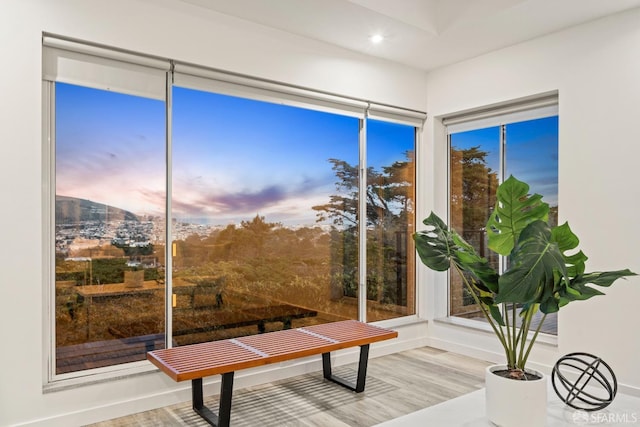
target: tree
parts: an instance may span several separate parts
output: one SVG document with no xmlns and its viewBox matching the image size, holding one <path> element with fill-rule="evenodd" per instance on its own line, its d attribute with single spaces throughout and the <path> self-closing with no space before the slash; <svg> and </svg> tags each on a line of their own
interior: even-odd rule
<svg viewBox="0 0 640 427">
<path fill-rule="evenodd" d="M 487 165 L 486 158 L 489 152 L 481 150 L 478 145 L 467 149 L 451 149 L 451 224 L 459 229 L 476 231 L 482 230 L 494 206 L 495 195 L 498 184 L 498 174 Z"/>
<path fill-rule="evenodd" d="M 397 161 L 388 166 L 383 166 L 379 172 L 372 167 L 367 168 L 365 197 L 366 205 L 368 298 L 399 303 L 398 295 L 406 294 L 406 275 L 398 274 L 399 265 L 406 263 L 406 236 L 407 224 L 413 223 L 413 212 L 415 165 L 413 152 L 405 152 L 407 161 Z M 336 176 L 336 194 L 331 195 L 328 203 L 312 207 L 317 213 L 317 222 L 331 220 L 336 229 L 332 233 L 331 247 L 333 271 L 332 278 L 335 288 L 339 286 L 347 296 L 355 296 L 358 282 L 358 251 L 357 247 L 358 219 L 359 181 L 358 167 L 341 160 L 333 158 L 329 159 Z M 404 233 L 405 238 L 398 234 Z"/>
<path fill-rule="evenodd" d="M 332 169 L 335 173 L 338 179 L 336 183 L 336 194 L 330 196 L 330 201 L 326 204 L 311 207 L 317 212 L 317 222 L 322 222 L 331 218 L 334 225 L 340 228 L 351 228 L 357 226 L 357 219 L 358 207 L 357 203 L 358 197 L 358 168 L 350 165 L 345 161 L 331 158 L 328 161 L 333 164 Z"/>
<path fill-rule="evenodd" d="M 486 160 L 488 153 L 477 146 L 466 149 L 451 148 L 451 166 L 450 217 L 451 227 L 460 230 L 463 238 L 470 243 L 482 256 L 486 256 L 495 268 L 498 264 L 498 259 L 496 255 L 486 250 L 486 237 L 485 224 L 494 207 L 495 196 L 498 185 L 498 174 L 489 167 Z M 462 284 L 461 280 L 455 275 L 451 279 L 451 313 L 460 314 L 469 310 L 474 303 L 472 296 Z"/>
</svg>

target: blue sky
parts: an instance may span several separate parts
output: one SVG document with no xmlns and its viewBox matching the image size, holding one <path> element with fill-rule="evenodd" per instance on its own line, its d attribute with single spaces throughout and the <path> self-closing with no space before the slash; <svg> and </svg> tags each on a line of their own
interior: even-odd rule
<svg viewBox="0 0 640 427">
<path fill-rule="evenodd" d="M 358 120 L 354 118 L 186 89 L 175 88 L 173 102 L 173 190 L 175 215 L 193 222 L 201 222 L 206 218 L 215 218 L 215 222 L 227 223 L 238 217 L 247 218 L 260 214 L 273 221 L 295 222 L 306 216 L 305 222 L 313 223 L 315 216 L 310 206 L 327 203 L 329 194 L 335 191 L 335 176 L 327 159 L 339 158 L 355 164 L 358 158 Z"/>
<path fill-rule="evenodd" d="M 550 206 L 558 206 L 558 116 L 520 122 L 506 125 L 506 167 L 505 176 L 513 175 L 520 180 L 530 184 L 530 193 L 539 193 Z M 499 126 L 452 134 L 452 144 L 455 148 L 464 149 L 479 146 L 481 150 L 489 152 L 487 156 L 487 165 L 494 171 L 499 172 Z"/>
<path fill-rule="evenodd" d="M 174 87 L 173 98 L 172 182 L 174 215 L 183 221 L 222 224 L 249 219 L 259 213 L 269 220 L 292 224 L 313 224 L 316 217 L 310 206 L 327 203 L 331 194 L 335 194 L 336 177 L 328 160 L 335 157 L 354 165 L 358 162 L 358 119 L 349 117 Z M 64 84 L 57 84 L 56 177 L 57 194 L 88 199 L 126 209 L 139 214 L 162 214 L 164 208 L 165 176 L 164 102 Z M 406 159 L 405 152 L 413 149 L 413 128 L 369 120 L 368 125 L 368 165 L 376 168 Z"/>
</svg>

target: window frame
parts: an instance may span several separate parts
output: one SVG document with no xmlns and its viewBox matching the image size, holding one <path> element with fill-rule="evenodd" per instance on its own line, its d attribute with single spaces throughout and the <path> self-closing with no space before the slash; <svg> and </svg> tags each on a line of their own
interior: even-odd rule
<svg viewBox="0 0 640 427">
<path fill-rule="evenodd" d="M 56 345 L 55 244 L 56 138 L 56 82 L 73 84 L 79 86 L 164 101 L 170 64 L 162 59 L 102 47 L 97 45 L 77 43 L 66 39 L 60 39 L 46 35 L 43 36 L 42 113 L 42 136 L 43 206 L 45 210 L 43 217 L 43 294 L 44 298 L 43 335 L 43 383 L 44 391 L 53 391 L 88 382 L 103 381 L 110 378 L 150 371 L 154 371 L 145 360 L 134 362 L 60 374 L 56 373 Z M 144 81 L 144 75 L 148 75 L 152 82 L 137 91 L 135 84 Z M 108 69 L 112 74 L 106 73 Z M 129 81 L 133 77 L 134 82 Z"/>
<path fill-rule="evenodd" d="M 426 117 L 424 112 L 369 101 L 253 77 L 208 68 L 96 44 L 85 43 L 45 33 L 43 37 L 42 113 L 43 245 L 43 330 L 43 385 L 45 391 L 52 391 L 86 383 L 92 383 L 156 370 L 145 361 L 134 362 L 56 375 L 55 282 L 55 170 L 56 166 L 55 133 L 56 81 L 109 90 L 114 82 L 95 80 L 91 69 L 124 70 L 124 76 L 148 72 L 156 86 L 152 89 L 144 88 L 139 92 L 125 84 L 118 92 L 154 98 L 160 95 L 165 103 L 166 173 L 166 224 L 170 224 L 172 165 L 171 153 L 172 143 L 172 88 L 181 75 L 219 89 L 216 93 L 232 94 L 243 98 L 275 101 L 301 107 L 359 117 L 360 124 L 359 140 L 360 162 L 360 192 L 366 191 L 366 122 L 368 118 L 412 126 L 415 130 L 415 195 L 419 194 L 421 136 Z M 171 284 L 172 246 L 171 227 L 167 226 L 165 232 L 166 243 L 165 248 L 165 333 L 170 347 L 172 330 Z M 366 320 L 366 221 L 359 221 L 360 239 L 359 316 L 362 321 Z M 417 268 L 414 268 L 413 279 L 415 288 L 414 315 L 392 319 L 392 323 L 401 323 L 418 317 L 420 308 Z M 359 198 L 360 218 L 366 217 L 366 200 Z M 80 63 L 80 71 L 67 73 L 67 64 Z M 55 66 L 58 59 L 68 62 L 63 68 Z M 164 78 L 162 89 L 157 89 L 161 74 Z"/>
<path fill-rule="evenodd" d="M 516 123 L 551 117 L 559 117 L 559 99 L 557 90 L 492 105 L 458 112 L 441 117 L 440 120 L 443 127 L 446 146 L 447 165 L 446 170 L 446 209 L 447 223 L 451 225 L 451 197 L 452 193 L 451 182 L 451 134 L 496 127 L 499 129 L 499 156 L 498 183 L 502 183 L 505 179 L 507 138 L 506 129 L 508 125 Z M 438 321 L 480 330 L 490 331 L 490 327 L 483 322 L 458 316 L 451 314 L 451 270 L 446 273 L 446 291 L 436 293 L 438 302 L 436 310 L 439 315 L 435 317 Z M 541 341 L 550 344 L 557 344 L 557 335 L 541 332 L 539 336 Z M 501 255 L 498 259 L 500 271 L 504 270 L 505 258 Z"/>
</svg>

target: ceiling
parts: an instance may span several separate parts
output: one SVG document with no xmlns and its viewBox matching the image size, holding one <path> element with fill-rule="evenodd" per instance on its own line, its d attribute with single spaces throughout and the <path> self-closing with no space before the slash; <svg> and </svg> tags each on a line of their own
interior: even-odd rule
<svg viewBox="0 0 640 427">
<path fill-rule="evenodd" d="M 301 36 L 325 42 L 355 51 L 426 70 L 456 62 L 605 16 L 640 6 L 640 0 L 181 0 L 189 3 Z M 369 36 L 380 32 L 386 39 L 376 46 L 369 41 Z"/>
</svg>

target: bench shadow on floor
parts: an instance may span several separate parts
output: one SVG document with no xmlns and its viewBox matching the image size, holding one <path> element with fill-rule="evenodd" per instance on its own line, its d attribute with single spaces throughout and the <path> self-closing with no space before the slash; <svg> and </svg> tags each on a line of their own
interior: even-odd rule
<svg viewBox="0 0 640 427">
<path fill-rule="evenodd" d="M 426 347 L 370 359 L 366 387 L 363 393 L 357 394 L 331 382 L 323 380 L 321 372 L 303 375 L 280 381 L 234 390 L 231 418 L 231 425 L 235 427 L 275 427 L 316 426 L 320 427 L 371 426 L 476 390 L 484 386 L 484 368 L 490 363 L 431 348 Z M 90 425 L 94 427 L 164 426 L 210 426 L 193 411 L 191 401 Z M 351 364 L 333 369 L 335 373 L 349 380 L 355 380 L 358 364 Z M 218 401 L 217 396 L 205 397 L 205 405 L 217 409 Z"/>
</svg>

